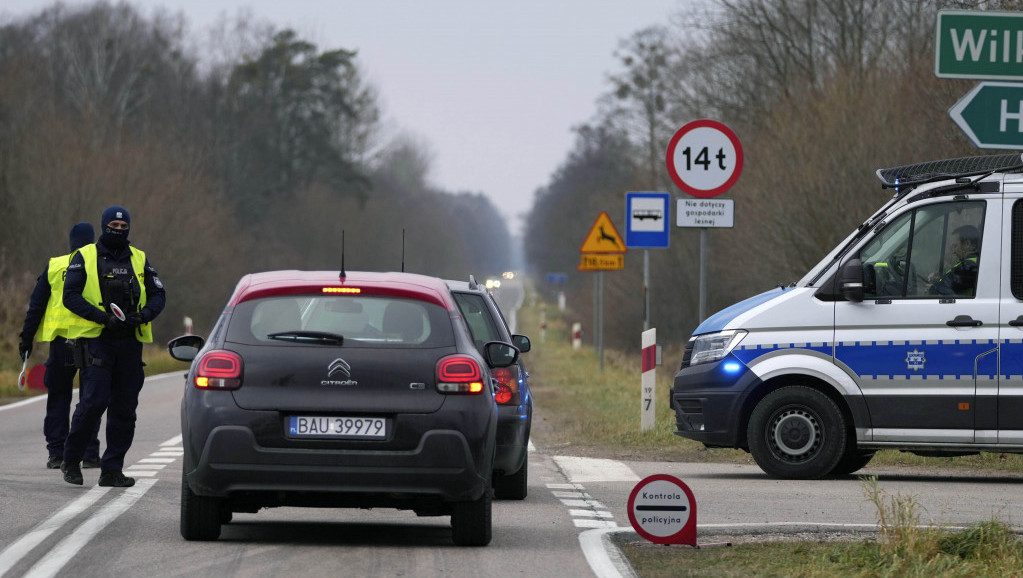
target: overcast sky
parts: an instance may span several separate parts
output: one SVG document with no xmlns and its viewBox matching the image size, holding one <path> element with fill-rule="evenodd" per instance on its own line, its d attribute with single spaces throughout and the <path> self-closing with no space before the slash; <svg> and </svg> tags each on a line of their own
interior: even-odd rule
<svg viewBox="0 0 1023 578">
<path fill-rule="evenodd" d="M 573 144 L 572 127 L 593 118 L 596 98 L 608 90 L 607 74 L 618 69 L 613 54 L 620 40 L 647 26 L 666 23 L 684 0 L 328 0 L 132 0 L 144 16 L 151 16 L 156 7 L 183 13 L 197 42 L 221 16 L 233 17 L 243 10 L 280 28 L 290 27 L 323 50 L 337 48 L 356 49 L 364 72 L 379 92 L 387 133 L 407 132 L 428 144 L 434 158 L 429 182 L 443 190 L 485 192 L 508 219 L 510 231 L 521 233 L 521 216 L 531 207 L 534 190 L 546 184 Z M 0 10 L 0 22 L 36 13 L 54 2 L 38 0 L 4 0 Z M 67 0 L 67 6 L 93 3 Z"/>
</svg>

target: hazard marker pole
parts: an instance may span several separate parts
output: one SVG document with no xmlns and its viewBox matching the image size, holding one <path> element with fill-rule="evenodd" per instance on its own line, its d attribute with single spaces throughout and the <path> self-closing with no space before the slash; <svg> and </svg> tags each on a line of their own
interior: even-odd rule
<svg viewBox="0 0 1023 578">
<path fill-rule="evenodd" d="M 572 345 L 574 350 L 580 350 L 582 345 L 581 330 L 581 323 L 573 323 L 572 330 Z"/>
<path fill-rule="evenodd" d="M 655 424 L 656 372 L 656 327 L 642 332 L 642 366 L 641 389 L 641 431 L 647 431 L 653 429 Z"/>
</svg>

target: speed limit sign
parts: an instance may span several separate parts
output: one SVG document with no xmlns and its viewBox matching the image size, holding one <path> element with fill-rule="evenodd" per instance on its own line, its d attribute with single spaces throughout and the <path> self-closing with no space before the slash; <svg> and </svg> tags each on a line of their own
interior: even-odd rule
<svg viewBox="0 0 1023 578">
<path fill-rule="evenodd" d="M 738 138 L 730 128 L 717 121 L 704 119 L 690 122 L 677 131 L 670 141 L 667 150 L 667 165 L 670 176 L 677 186 L 690 195 L 703 198 L 714 197 L 727 191 L 739 178 L 743 164 L 743 151 Z"/>
</svg>

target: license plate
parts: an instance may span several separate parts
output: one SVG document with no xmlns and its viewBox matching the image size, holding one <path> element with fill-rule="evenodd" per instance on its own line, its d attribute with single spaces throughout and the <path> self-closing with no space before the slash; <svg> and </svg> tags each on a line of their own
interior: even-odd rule
<svg viewBox="0 0 1023 578">
<path fill-rule="evenodd" d="M 336 416 L 332 417 L 318 416 L 289 416 L 287 428 L 289 437 L 344 438 L 367 439 L 386 439 L 388 432 L 388 420 L 384 418 Z"/>
</svg>

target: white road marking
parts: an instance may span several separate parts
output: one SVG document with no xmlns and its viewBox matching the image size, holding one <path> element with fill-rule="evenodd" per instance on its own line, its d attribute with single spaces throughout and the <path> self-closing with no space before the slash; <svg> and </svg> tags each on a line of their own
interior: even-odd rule
<svg viewBox="0 0 1023 578">
<path fill-rule="evenodd" d="M 580 545 L 586 559 L 597 578 L 636 578 L 635 572 L 616 546 L 609 540 L 608 533 L 624 530 L 620 528 L 600 528 L 582 532 L 579 536 Z"/>
<path fill-rule="evenodd" d="M 41 560 L 25 574 L 25 578 L 50 578 L 54 576 L 99 532 L 128 509 L 136 502 L 155 484 L 157 480 L 139 480 L 134 487 L 125 488 L 122 494 L 102 507 L 97 513 L 86 520 L 71 534 L 59 543 Z"/>
<path fill-rule="evenodd" d="M 615 481 L 632 482 L 637 482 L 641 479 L 626 465 L 615 460 L 567 456 L 551 456 L 571 482 L 579 483 L 590 482 L 611 482 Z"/>
<path fill-rule="evenodd" d="M 48 518 L 10 545 L 0 553 L 0 576 L 2 576 L 23 558 L 27 554 L 63 525 L 77 516 L 91 506 L 112 488 L 96 486 Z"/>
<path fill-rule="evenodd" d="M 180 434 L 160 444 L 161 447 L 168 446 L 176 446 L 181 445 L 183 439 L 181 434 Z"/>
</svg>

